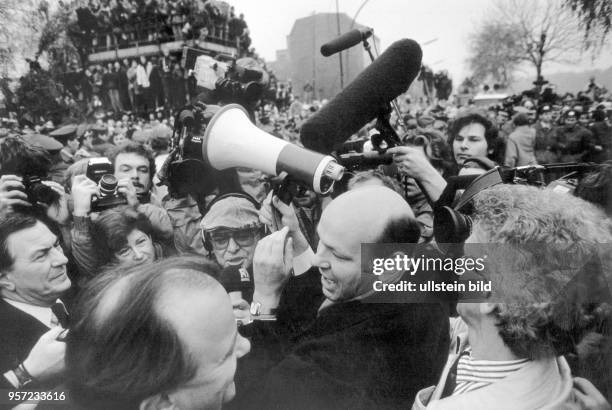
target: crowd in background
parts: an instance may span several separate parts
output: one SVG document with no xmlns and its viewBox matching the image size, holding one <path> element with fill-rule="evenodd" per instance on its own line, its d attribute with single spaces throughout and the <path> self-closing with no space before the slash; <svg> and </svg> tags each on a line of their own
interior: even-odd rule
<svg viewBox="0 0 612 410">
<path fill-rule="evenodd" d="M 429 404 L 443 408 L 509 409 L 552 408 L 605 409 L 612 387 L 609 303 L 599 300 L 580 301 L 581 292 L 558 287 L 573 278 L 558 259 L 530 247 L 531 241 L 559 247 L 554 255 L 563 255 L 575 243 L 583 244 L 571 256 L 578 265 L 590 267 L 587 290 L 609 277 L 605 256 L 596 252 L 597 245 L 612 241 L 610 186 L 612 175 L 612 96 L 589 87 L 580 95 L 526 92 L 484 107 L 456 98 L 450 101 L 401 96 L 388 121 L 398 138 L 398 145 L 387 150 L 392 162 L 366 168 L 351 168 L 332 199 L 303 188 L 284 204 L 275 194 L 281 180 L 257 170 L 240 166 L 215 174 L 215 190 L 188 192 L 159 180 L 170 151 L 177 110 L 199 93 L 195 83 L 186 80 L 179 64 L 169 56 L 142 58 L 86 69 L 66 85 L 74 101 L 88 101 L 87 121 L 57 122 L 11 112 L 0 128 L 0 317 L 3 325 L 0 386 L 4 388 L 68 391 L 71 409 L 142 408 L 292 408 L 425 408 Z M 560 162 L 589 162 L 602 166 L 575 189 L 577 196 L 522 185 L 502 185 L 482 191 L 474 200 L 474 224 L 468 242 L 511 243 L 518 254 L 497 255 L 512 267 L 508 272 L 555 273 L 549 283 L 517 274 L 511 281 L 521 299 L 517 306 L 503 303 L 457 304 L 456 300 L 432 303 L 377 303 L 359 259 L 362 243 L 420 243 L 429 256 L 444 256 L 434 236 L 436 204 L 453 176 L 484 173 L 500 165 L 515 167 Z M 255 125 L 276 137 L 301 146 L 300 127 L 328 103 L 296 95 L 290 83 L 273 84 L 251 108 Z M 374 119 L 336 150 L 338 155 L 380 150 Z M 159 6 L 180 6 L 181 2 L 132 2 L 159 17 Z M 391 270 L 379 279 L 387 286 L 411 277 Z M 115 11 L 129 2 L 92 2 L 90 7 Z"/>
<path fill-rule="evenodd" d="M 248 28 L 243 14 L 236 15 L 234 9 L 227 2 L 214 0 L 187 1 L 182 0 L 90 0 L 88 5 L 77 10 L 77 14 L 80 28 L 91 37 L 91 46 L 93 51 L 162 42 L 190 40 L 210 41 L 235 47 L 242 52 L 248 51 L 251 44 Z"/>
<path fill-rule="evenodd" d="M 114 115 L 120 115 L 126 112 L 134 113 L 139 116 L 147 116 L 159 108 L 177 109 L 186 104 L 189 97 L 196 97 L 195 79 L 192 75 L 186 76 L 184 70 L 174 56 L 167 55 L 143 57 L 136 59 L 126 59 L 103 65 L 93 65 L 81 70 L 75 65 L 73 70 L 66 73 L 64 82 L 66 94 L 72 105 L 80 104 L 85 107 L 85 116 L 98 118 L 110 112 Z"/>
</svg>

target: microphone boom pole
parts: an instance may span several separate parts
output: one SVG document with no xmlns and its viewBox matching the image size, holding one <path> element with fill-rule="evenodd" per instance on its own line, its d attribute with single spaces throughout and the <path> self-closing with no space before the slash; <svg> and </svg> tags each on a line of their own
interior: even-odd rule
<svg viewBox="0 0 612 410">
<path fill-rule="evenodd" d="M 344 81 L 342 56 L 342 52 L 340 52 L 339 55 L 340 80 L 340 85 L 341 91 L 344 87 Z M 339 5 L 338 0 L 336 0 L 336 12 L 337 32 L 339 37 L 341 33 L 340 25 L 339 12 Z"/>
</svg>

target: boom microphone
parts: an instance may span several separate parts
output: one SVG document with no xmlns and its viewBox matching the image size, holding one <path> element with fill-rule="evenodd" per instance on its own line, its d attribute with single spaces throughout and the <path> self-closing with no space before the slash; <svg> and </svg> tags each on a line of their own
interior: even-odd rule
<svg viewBox="0 0 612 410">
<path fill-rule="evenodd" d="M 390 102 L 407 90 L 418 74 L 421 66 L 422 52 L 418 43 L 413 40 L 405 39 L 394 43 L 371 64 L 359 74 L 357 78 L 353 81 L 333 99 L 302 125 L 300 132 L 301 141 L 306 148 L 323 153 L 331 153 L 337 145 L 341 144 L 371 120 L 386 110 Z"/>
<path fill-rule="evenodd" d="M 326 57 L 350 48 L 358 44 L 372 35 L 373 31 L 370 27 L 363 29 L 354 29 L 323 45 L 320 50 L 322 55 Z"/>
</svg>

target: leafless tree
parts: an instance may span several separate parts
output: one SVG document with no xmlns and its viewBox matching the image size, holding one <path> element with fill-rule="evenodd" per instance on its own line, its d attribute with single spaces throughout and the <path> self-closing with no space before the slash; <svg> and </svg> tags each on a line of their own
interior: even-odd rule
<svg viewBox="0 0 612 410">
<path fill-rule="evenodd" d="M 543 66 L 548 63 L 572 63 L 577 62 L 584 48 L 583 35 L 579 27 L 579 22 L 566 5 L 563 0 L 497 0 L 492 5 L 486 16 L 482 25 L 476 33 L 490 31 L 492 25 L 506 28 L 507 36 L 499 38 L 495 41 L 482 41 L 482 46 L 492 48 L 489 54 L 499 53 L 499 41 L 504 42 L 503 54 L 498 58 L 510 57 L 510 62 L 514 64 L 513 70 L 524 65 L 534 68 L 536 73 L 536 80 L 542 80 Z M 487 36 L 481 36 L 486 40 Z M 471 60 L 475 56 L 473 52 Z"/>
<path fill-rule="evenodd" d="M 510 24 L 504 23 L 497 21 L 486 21 L 477 32 L 472 33 L 469 40 L 470 48 L 468 63 L 472 72 L 472 79 L 481 83 L 490 80 L 502 86 L 506 86 L 512 82 L 513 74 L 522 61 L 519 45 L 518 29 Z"/>
</svg>

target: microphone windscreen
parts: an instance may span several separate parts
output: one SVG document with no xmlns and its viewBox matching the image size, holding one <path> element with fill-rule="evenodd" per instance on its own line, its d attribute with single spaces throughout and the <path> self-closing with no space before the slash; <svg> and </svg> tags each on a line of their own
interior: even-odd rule
<svg viewBox="0 0 612 410">
<path fill-rule="evenodd" d="M 320 50 L 323 56 L 327 57 L 336 53 L 352 47 L 360 43 L 362 39 L 362 32 L 358 29 L 354 29 L 349 31 L 335 39 L 323 45 Z"/>
<path fill-rule="evenodd" d="M 303 124 L 300 131 L 300 137 L 303 144 L 306 148 L 326 154 L 331 153 L 337 145 L 341 144 L 362 127 L 385 110 L 389 103 L 402 93 L 406 91 L 421 69 L 422 52 L 418 43 L 413 40 L 405 39 L 394 43 L 371 64 L 353 81 L 333 99 Z"/>
<path fill-rule="evenodd" d="M 223 269 L 217 279 L 228 293 L 236 291 L 247 292 L 253 292 L 253 281 L 251 269 L 247 269 L 240 266 L 230 266 Z"/>
</svg>

